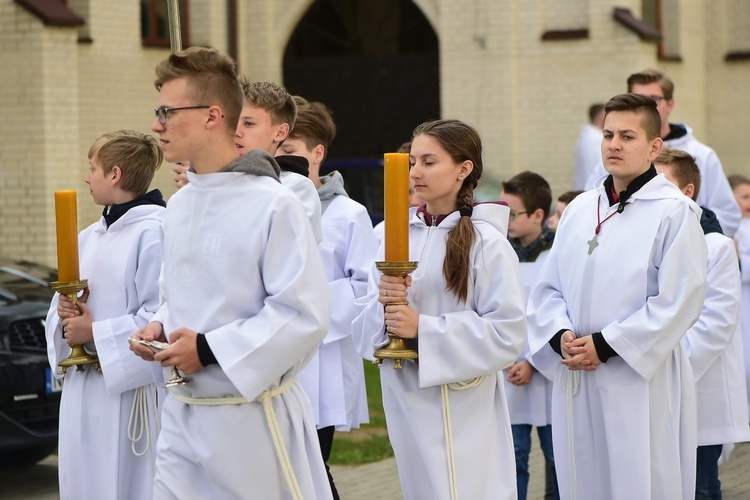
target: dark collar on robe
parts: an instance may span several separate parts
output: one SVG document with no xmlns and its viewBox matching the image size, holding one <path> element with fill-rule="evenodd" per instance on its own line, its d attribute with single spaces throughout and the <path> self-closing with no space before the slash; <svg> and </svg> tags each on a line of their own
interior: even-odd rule
<svg viewBox="0 0 750 500">
<path fill-rule="evenodd" d="M 309 161 L 305 157 L 293 155 L 282 155 L 275 158 L 281 170 L 299 174 L 305 177 L 309 177 Z"/>
<path fill-rule="evenodd" d="M 134 207 L 144 205 L 156 205 L 166 207 L 166 203 L 160 190 L 156 189 L 125 203 L 109 205 L 104 208 L 102 215 L 108 228 L 110 226 L 125 214 L 129 210 Z"/>
<path fill-rule="evenodd" d="M 664 141 L 668 141 L 677 139 L 687 135 L 688 132 L 686 126 L 682 124 L 669 123 L 670 130 L 667 136 L 663 138 Z"/>
<path fill-rule="evenodd" d="M 628 199 L 641 188 L 657 175 L 657 171 L 652 163 L 649 169 L 631 181 L 625 190 L 618 193 L 615 191 L 613 178 L 611 174 L 605 179 L 604 184 L 605 190 L 607 194 L 609 202 L 609 207 L 619 203 L 618 212 L 622 212 Z"/>
<path fill-rule="evenodd" d="M 702 210 L 700 222 L 702 228 L 705 234 L 714 233 L 724 234 L 721 226 L 719 221 L 714 212 L 707 208 L 701 206 Z"/>
</svg>

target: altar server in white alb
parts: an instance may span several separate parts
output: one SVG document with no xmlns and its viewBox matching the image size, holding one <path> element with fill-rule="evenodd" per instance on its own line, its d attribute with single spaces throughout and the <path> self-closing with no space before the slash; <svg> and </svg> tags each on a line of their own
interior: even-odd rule
<svg viewBox="0 0 750 500">
<path fill-rule="evenodd" d="M 244 98 L 232 60 L 212 49 L 192 48 L 172 55 L 157 66 L 156 88 L 160 91 L 153 130 L 158 133 L 167 161 L 190 161 L 189 183 L 169 200 L 165 222 L 162 304 L 152 322 L 135 335 L 135 339 L 169 341 L 170 346 L 154 355 L 144 346 L 132 341 L 131 348 L 142 357 L 160 361 L 167 375 L 173 365 L 191 379 L 187 384 L 170 388 L 163 409 L 162 430 L 157 443 L 155 498 L 331 498 L 331 494 L 319 450 L 310 403 L 294 377 L 311 358 L 328 329 L 329 295 L 315 240 L 300 201 L 278 181 L 279 167 L 269 153 L 258 148 L 238 158 L 234 145 L 234 133 Z"/>
<path fill-rule="evenodd" d="M 561 498 L 654 499 L 694 499 L 697 437 L 694 383 L 690 363 L 680 340 L 700 315 L 706 292 L 706 243 L 699 222 L 700 208 L 655 170 L 652 163 L 662 149 L 659 115 L 653 98 L 639 94 L 621 94 L 606 102 L 602 149 L 603 162 L 610 174 L 596 189 L 577 196 L 564 211 L 554 243 L 531 294 L 528 310 L 529 347 L 534 359 L 557 356 L 559 366 L 553 383 L 552 424 L 557 476 Z"/>
<path fill-rule="evenodd" d="M 360 354 L 372 360 L 374 350 L 388 343 L 387 331 L 404 338 L 418 340 L 419 362 L 405 361 L 402 370 L 395 369 L 393 360 L 386 360 L 380 365 L 383 405 L 405 499 L 516 499 L 514 451 L 502 371 L 516 361 L 525 343 L 524 293 L 517 257 L 506 237 L 509 208 L 496 203 L 473 205 L 473 192 L 483 171 L 481 138 L 473 127 L 456 120 L 443 120 L 423 123 L 415 129 L 410 154 L 410 179 L 418 197 L 426 203 L 413 211 L 409 229 L 409 260 L 419 262 L 417 270 L 407 279 L 383 275 L 373 266 L 363 313 L 355 320 L 353 334 Z M 407 299 L 409 305 L 386 305 Z M 382 245 L 377 260 L 383 260 Z"/>
<path fill-rule="evenodd" d="M 320 177 L 320 168 L 327 155 L 329 147 L 336 135 L 336 128 L 330 112 L 321 102 L 309 102 L 296 95 L 297 115 L 294 128 L 277 153 L 277 158 L 281 159 L 288 155 L 300 155 L 309 161 L 309 177 L 317 189 L 322 207 L 322 225 L 323 241 L 318 245 L 330 286 L 332 306 L 329 331 L 320 346 L 317 355 L 300 374 L 299 380 L 311 400 L 316 420 L 323 459 L 328 464 L 335 430 L 347 431 L 369 422 L 363 362 L 356 350 L 351 335 L 352 322 L 362 308 L 355 307 L 355 300 L 366 294 L 369 271 L 373 264 L 378 245 L 366 208 L 348 197 L 341 174 L 336 171 Z M 339 498 L 330 471 L 326 464 L 334 498 Z"/>
<path fill-rule="evenodd" d="M 682 339 L 694 372 L 698 412 L 698 434 L 696 499 L 721 499 L 721 485 L 719 480 L 718 461 L 724 445 L 750 440 L 748 418 L 741 323 L 741 289 L 740 266 L 734 242 L 722 233 L 721 227 L 714 213 L 704 207 L 701 222 L 708 248 L 707 279 L 707 293 L 700 318 Z M 656 170 L 680 188 L 683 193 L 695 201 L 701 187 L 701 175 L 693 157 L 682 151 L 665 149 L 655 161 Z"/>
<path fill-rule="evenodd" d="M 647 95 L 656 101 L 661 120 L 660 136 L 664 142 L 664 147 L 681 150 L 693 156 L 701 172 L 702 186 L 697 202 L 713 211 L 721 224 L 725 235 L 732 237 L 739 227 L 741 216 L 741 212 L 734 198 L 721 163 L 715 151 L 698 140 L 689 126 L 683 123 L 672 123 L 668 120 L 675 106 L 674 91 L 675 85 L 668 76 L 657 70 L 648 69 L 630 75 L 627 81 L 628 92 Z M 589 188 L 593 187 L 596 180 L 606 174 L 605 165 L 599 163 L 589 180 Z"/>
<path fill-rule="evenodd" d="M 745 366 L 745 377 L 748 388 L 747 400 L 750 413 L 750 179 L 742 175 L 734 174 L 728 178 L 736 200 L 742 212 L 742 218 L 739 229 L 734 235 L 734 239 L 740 261 L 742 292 L 743 299 L 742 304 L 741 320 L 743 335 L 743 343 Z"/>
<path fill-rule="evenodd" d="M 46 321 L 46 331 L 49 361 L 54 374 L 59 371 L 58 363 L 70 354 L 69 344 L 85 345 L 87 352 L 98 355 L 101 371 L 88 364 L 82 372 L 72 367 L 65 373 L 60 412 L 58 467 L 61 499 L 93 498 L 102 499 L 151 498 L 154 456 L 153 448 L 158 432 L 158 407 L 161 403 L 155 387 L 150 364 L 133 356 L 128 347 L 128 337 L 148 323 L 159 306 L 159 275 L 162 263 L 162 224 L 165 212 L 165 203 L 159 190 L 147 191 L 156 170 L 162 164 L 163 154 L 156 139 L 141 132 L 123 130 L 102 135 L 91 147 L 88 156 L 90 165 L 86 180 L 94 202 L 105 207 L 101 219 L 79 234 L 80 274 L 89 284 L 75 306 L 66 295 L 55 294 Z"/>
</svg>

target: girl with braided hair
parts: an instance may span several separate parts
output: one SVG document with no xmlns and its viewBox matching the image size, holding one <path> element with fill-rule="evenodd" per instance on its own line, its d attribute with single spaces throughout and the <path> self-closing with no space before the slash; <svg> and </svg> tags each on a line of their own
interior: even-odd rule
<svg viewBox="0 0 750 500">
<path fill-rule="evenodd" d="M 410 260 L 420 262 L 415 272 L 406 279 L 382 275 L 374 266 L 371 272 L 367 296 L 361 299 L 364 310 L 353 324 L 353 337 L 362 356 L 372 359 L 374 350 L 388 343 L 387 332 L 418 341 L 419 363 L 406 362 L 401 370 L 393 370 L 393 361 L 385 359 L 380 366 L 384 408 L 405 499 L 439 498 L 516 499 L 515 466 L 512 438 L 501 370 L 515 362 L 525 342 L 524 294 L 517 258 L 506 237 L 509 208 L 495 203 L 473 205 L 473 193 L 482 174 L 482 141 L 474 128 L 458 120 L 442 120 L 423 123 L 415 129 L 410 154 L 412 186 L 423 204 L 412 210 L 410 225 Z M 408 301 L 408 305 L 386 305 L 395 301 Z M 382 245 L 377 260 L 383 260 Z"/>
</svg>

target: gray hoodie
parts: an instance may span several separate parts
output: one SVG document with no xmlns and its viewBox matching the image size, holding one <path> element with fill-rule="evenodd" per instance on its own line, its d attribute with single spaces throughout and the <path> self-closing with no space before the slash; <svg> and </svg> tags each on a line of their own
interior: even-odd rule
<svg viewBox="0 0 750 500">
<path fill-rule="evenodd" d="M 273 156 L 263 149 L 253 149 L 228 164 L 222 168 L 221 172 L 238 172 L 262 176 L 267 176 L 271 177 L 279 182 L 280 168 Z"/>
</svg>

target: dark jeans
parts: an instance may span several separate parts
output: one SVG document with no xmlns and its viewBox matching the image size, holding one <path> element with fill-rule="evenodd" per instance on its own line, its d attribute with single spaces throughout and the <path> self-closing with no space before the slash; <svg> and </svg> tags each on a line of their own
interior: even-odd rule
<svg viewBox="0 0 750 500">
<path fill-rule="evenodd" d="M 695 500 L 721 500 L 722 498 L 718 469 L 718 460 L 722 452 L 722 445 L 712 445 L 708 446 L 699 446 L 697 449 L 697 467 Z"/>
<path fill-rule="evenodd" d="M 531 432 L 532 426 L 527 424 L 511 425 L 513 436 L 516 462 L 517 480 L 518 500 L 525 500 L 527 496 L 529 473 L 528 469 L 529 455 L 531 451 Z M 537 427 L 537 431 L 541 448 L 543 452 L 547 472 L 552 479 L 552 499 L 559 500 L 559 495 L 555 472 L 554 457 L 553 450 L 551 425 L 541 427 Z"/>
<path fill-rule="evenodd" d="M 332 477 L 328 464 L 332 447 L 335 427 L 330 425 L 329 427 L 323 428 L 317 430 L 321 451 L 333 497 L 334 500 L 339 500 L 339 496 Z"/>
</svg>

